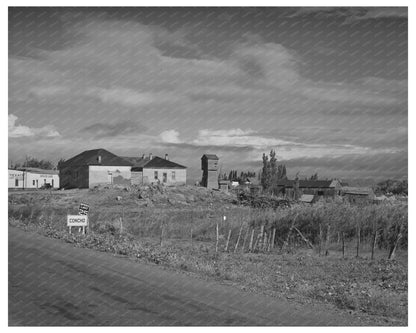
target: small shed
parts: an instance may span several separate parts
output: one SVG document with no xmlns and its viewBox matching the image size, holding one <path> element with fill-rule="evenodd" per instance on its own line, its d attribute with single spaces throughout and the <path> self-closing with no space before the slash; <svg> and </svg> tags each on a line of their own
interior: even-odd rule
<svg viewBox="0 0 416 333">
<path fill-rule="evenodd" d="M 373 201 L 376 197 L 373 190 L 371 188 L 367 187 L 351 187 L 347 186 L 349 187 L 342 187 L 341 192 L 342 196 L 351 203 L 366 203 L 370 201 Z"/>
<path fill-rule="evenodd" d="M 219 183 L 219 189 L 224 192 L 228 192 L 230 183 L 228 180 L 220 180 Z"/>
</svg>

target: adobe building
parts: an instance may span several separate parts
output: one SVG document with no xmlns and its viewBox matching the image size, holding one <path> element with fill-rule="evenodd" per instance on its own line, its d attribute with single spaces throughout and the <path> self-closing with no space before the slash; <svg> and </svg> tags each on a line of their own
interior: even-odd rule
<svg viewBox="0 0 416 333">
<path fill-rule="evenodd" d="M 213 189 L 217 189 L 219 188 L 218 179 L 218 163 L 219 159 L 216 155 L 212 154 L 204 154 L 201 159 L 201 168 L 203 172 L 201 185 L 208 188 Z"/>
<path fill-rule="evenodd" d="M 122 158 L 132 163 L 131 176 L 131 185 L 137 185 L 159 183 L 167 185 L 185 185 L 187 177 L 187 167 L 169 160 L 168 154 L 165 154 L 165 158 L 163 158 L 150 154 L 147 156 L 143 155 L 142 157 L 124 157 Z"/>
<path fill-rule="evenodd" d="M 60 185 L 58 170 L 48 170 L 36 168 L 26 167 L 28 168 L 10 169 L 8 171 L 8 189 L 31 189 L 44 188 L 46 187 L 58 189 Z"/>
<path fill-rule="evenodd" d="M 62 188 L 92 188 L 99 185 L 131 185 L 131 170 L 132 164 L 120 157 L 104 149 L 95 149 L 82 152 L 61 164 L 59 172 L 61 185 Z"/>
</svg>

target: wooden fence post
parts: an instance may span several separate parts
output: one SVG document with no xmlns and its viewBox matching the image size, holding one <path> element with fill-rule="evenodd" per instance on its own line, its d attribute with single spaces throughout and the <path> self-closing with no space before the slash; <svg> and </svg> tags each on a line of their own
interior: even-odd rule
<svg viewBox="0 0 416 333">
<path fill-rule="evenodd" d="M 374 260 L 375 248 L 377 243 L 378 231 L 377 229 L 376 229 L 373 235 L 372 243 L 371 254 L 371 260 Z"/>
<path fill-rule="evenodd" d="M 253 246 L 254 232 L 254 228 L 253 226 L 250 240 L 249 247 L 249 252 L 252 252 L 253 250 Z"/>
<path fill-rule="evenodd" d="M 329 248 L 330 234 L 330 224 L 328 224 L 326 236 L 325 247 L 325 256 L 328 256 L 329 252 Z"/>
<path fill-rule="evenodd" d="M 261 225 L 260 229 L 260 233 L 257 239 L 258 244 L 257 244 L 259 249 L 262 249 L 263 247 L 263 243 L 264 229 L 264 225 Z"/>
<path fill-rule="evenodd" d="M 232 230 L 230 229 L 228 234 L 225 250 L 226 253 L 228 250 L 229 243 L 231 235 Z"/>
<path fill-rule="evenodd" d="M 388 259 L 394 259 L 396 250 L 402 237 L 402 231 L 401 233 L 402 225 L 400 224 L 398 229 L 398 233 L 396 239 L 391 247 L 390 247 Z"/>
<path fill-rule="evenodd" d="M 346 257 L 345 256 L 345 237 L 344 232 L 341 233 L 342 249 L 342 258 Z"/>
<path fill-rule="evenodd" d="M 243 226 L 243 222 L 242 221 L 240 228 L 236 244 L 234 250 L 234 252 L 235 254 L 238 248 L 239 243 L 242 231 Z"/>
<path fill-rule="evenodd" d="M 216 244 L 215 251 L 217 254 L 218 250 L 219 236 L 219 224 L 217 219 L 216 228 Z"/>
<path fill-rule="evenodd" d="M 357 226 L 357 236 L 356 253 L 356 258 L 360 257 L 359 256 L 360 245 L 361 231 L 360 223 L 358 221 Z"/>
<path fill-rule="evenodd" d="M 323 237 L 322 225 L 320 223 L 319 226 L 319 256 L 321 256 L 322 247 Z"/>
<path fill-rule="evenodd" d="M 265 230 L 264 232 L 263 239 L 263 244 L 262 249 L 265 251 L 267 249 L 268 243 L 268 234 Z"/>
<path fill-rule="evenodd" d="M 160 247 L 164 246 L 163 245 L 163 241 L 164 229 L 164 225 L 162 221 L 161 226 L 160 241 Z"/>
<path fill-rule="evenodd" d="M 274 247 L 275 241 L 276 228 L 273 228 L 272 235 L 271 245 L 271 249 L 275 248 Z"/>
<path fill-rule="evenodd" d="M 245 235 L 243 240 L 242 249 L 243 254 L 245 249 L 245 244 L 246 244 L 250 229 L 250 228 L 249 226 L 246 230 Z"/>
</svg>

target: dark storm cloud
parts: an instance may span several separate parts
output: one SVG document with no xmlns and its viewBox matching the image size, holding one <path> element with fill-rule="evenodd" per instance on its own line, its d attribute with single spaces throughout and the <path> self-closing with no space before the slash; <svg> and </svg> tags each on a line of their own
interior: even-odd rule
<svg viewBox="0 0 416 333">
<path fill-rule="evenodd" d="M 126 121 L 125 122 L 113 123 L 115 124 L 107 123 L 97 123 L 86 127 L 81 130 L 80 129 L 80 133 L 97 138 L 113 137 L 117 136 L 137 133 L 138 134 L 146 131 L 147 127 L 142 124 Z"/>
</svg>

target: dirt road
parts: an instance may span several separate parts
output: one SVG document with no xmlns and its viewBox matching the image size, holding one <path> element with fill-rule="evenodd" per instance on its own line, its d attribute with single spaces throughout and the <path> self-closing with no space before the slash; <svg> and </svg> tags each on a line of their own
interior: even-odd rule
<svg viewBox="0 0 416 333">
<path fill-rule="evenodd" d="M 165 270 L 154 266 L 138 263 L 108 254 L 85 249 L 77 248 L 58 240 L 51 239 L 10 227 L 9 232 L 9 325 L 47 326 L 52 325 L 114 325 L 118 326 L 139 325 L 165 326 L 178 325 L 182 326 L 189 325 L 262 325 L 302 326 L 307 325 L 363 325 L 348 314 L 342 315 L 336 312 L 320 311 L 315 308 L 295 306 L 284 300 L 246 293 L 224 285 L 192 278 L 186 275 Z"/>
</svg>

